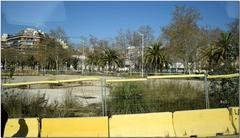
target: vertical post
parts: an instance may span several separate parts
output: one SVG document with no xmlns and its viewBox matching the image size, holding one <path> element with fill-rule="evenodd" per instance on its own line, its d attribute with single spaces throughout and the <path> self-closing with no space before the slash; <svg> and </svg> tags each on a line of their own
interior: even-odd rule
<svg viewBox="0 0 240 138">
<path fill-rule="evenodd" d="M 144 55 L 143 57 L 144 51 L 144 34 L 143 34 L 139 32 L 137 32 L 140 36 L 141 34 L 142 40 L 142 45 L 141 54 L 142 58 L 141 71 L 141 75 L 143 79 L 144 74 L 142 73 L 144 73 L 143 66 L 144 58 L 143 60 Z"/>
<path fill-rule="evenodd" d="M 4 69 L 7 70 L 7 61 L 5 57 L 5 62 Z"/>
<path fill-rule="evenodd" d="M 58 68 L 59 68 L 58 63 L 58 56 L 57 54 L 56 65 L 56 70 L 57 72 L 56 72 L 58 76 Z"/>
<path fill-rule="evenodd" d="M 106 79 L 104 77 L 103 82 L 103 84 L 104 88 L 103 86 L 104 92 L 104 105 L 105 113 L 105 117 L 107 114 L 107 102 L 106 89 Z"/>
<path fill-rule="evenodd" d="M 103 79 L 101 79 L 101 90 L 102 104 L 102 115 L 105 116 L 105 103 L 104 100 L 105 102 L 104 97 L 104 86 L 105 88 L 104 83 L 105 80 Z"/>
<path fill-rule="evenodd" d="M 130 65 L 130 76 L 132 76 L 132 62 Z"/>
<path fill-rule="evenodd" d="M 85 56 L 84 49 L 84 42 L 82 40 L 82 46 L 83 50 L 82 57 L 82 74 L 84 74 L 84 63 L 85 58 L 84 54 Z"/>
<path fill-rule="evenodd" d="M 144 75 L 143 74 L 144 73 L 143 68 L 144 58 L 143 60 L 144 54 L 143 56 L 144 52 L 144 35 L 142 33 L 141 37 L 142 36 L 142 79 Z"/>
<path fill-rule="evenodd" d="M 205 74 L 204 79 L 204 85 L 205 93 L 205 97 L 206 109 L 210 108 L 209 101 L 208 87 L 207 74 Z"/>
<path fill-rule="evenodd" d="M 44 57 L 45 61 L 44 61 L 46 65 L 46 44 L 45 46 L 45 50 Z M 46 68 L 44 66 L 44 76 L 46 73 Z"/>
</svg>

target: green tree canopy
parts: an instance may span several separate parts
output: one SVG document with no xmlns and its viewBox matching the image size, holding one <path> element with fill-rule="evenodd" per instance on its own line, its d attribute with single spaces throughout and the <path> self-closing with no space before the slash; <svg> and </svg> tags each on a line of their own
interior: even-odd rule
<svg viewBox="0 0 240 138">
<path fill-rule="evenodd" d="M 159 68 L 161 71 L 165 68 L 168 68 L 168 64 L 169 65 L 167 57 L 165 53 L 164 53 L 162 48 L 161 47 L 161 43 L 155 43 L 151 45 L 146 48 L 145 57 L 145 65 L 146 67 L 150 67 L 153 70 L 157 71 Z"/>
</svg>

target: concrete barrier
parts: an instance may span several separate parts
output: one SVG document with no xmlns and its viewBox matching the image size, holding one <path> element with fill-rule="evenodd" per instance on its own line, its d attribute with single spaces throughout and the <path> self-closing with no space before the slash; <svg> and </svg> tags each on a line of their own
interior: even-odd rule
<svg viewBox="0 0 240 138">
<path fill-rule="evenodd" d="M 239 107 L 231 107 L 229 108 L 230 114 L 230 120 L 231 120 L 234 127 L 236 133 L 239 133 L 239 128 L 240 130 L 239 125 Z"/>
<path fill-rule="evenodd" d="M 218 108 L 220 109 L 213 109 L 185 111 L 178 111 L 173 113 L 173 123 L 177 137 L 189 137 L 193 136 L 202 137 L 210 136 L 223 135 L 230 135 L 235 133 L 234 129 L 232 125 L 231 124 L 229 117 L 229 112 L 227 109 L 223 108 Z"/>
<path fill-rule="evenodd" d="M 4 137 L 38 137 L 39 135 L 39 122 L 37 118 L 30 118 L 18 119 L 14 118 L 16 119 L 8 119 L 8 120 L 5 127 L 4 133 Z"/>
<path fill-rule="evenodd" d="M 87 117 L 85 118 L 45 118 L 41 120 L 42 124 L 41 135 L 41 137 L 108 137 L 108 118 L 106 117 Z"/>
<path fill-rule="evenodd" d="M 172 113 L 170 112 L 164 112 L 162 113 L 153 113 L 139 114 L 119 115 L 113 115 L 110 119 L 109 121 L 110 137 L 174 137 L 175 135 L 172 122 Z"/>
</svg>

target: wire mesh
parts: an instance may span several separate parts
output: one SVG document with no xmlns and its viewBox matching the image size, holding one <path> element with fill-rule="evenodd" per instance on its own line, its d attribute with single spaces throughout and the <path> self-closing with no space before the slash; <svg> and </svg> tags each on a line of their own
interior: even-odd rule
<svg viewBox="0 0 240 138">
<path fill-rule="evenodd" d="M 211 109 L 212 108 L 218 108 L 225 107 L 238 106 L 239 104 L 239 77 L 234 77 L 232 78 L 218 78 L 208 79 L 209 99 Z"/>
<path fill-rule="evenodd" d="M 202 109 L 206 107 L 205 95 L 204 90 L 204 83 L 203 79 L 191 78 L 186 79 L 148 79 L 147 81 L 137 82 L 124 82 L 112 83 L 108 84 L 109 90 L 110 88 L 110 93 L 107 98 L 108 100 L 108 111 L 111 115 L 114 114 L 127 114 L 138 113 L 157 112 L 174 111 L 183 110 Z"/>
<path fill-rule="evenodd" d="M 102 116 L 102 110 L 101 81 L 93 81 L 89 80 L 85 81 L 67 83 L 49 84 L 40 84 L 28 86 L 10 87 L 2 87 L 2 91 L 1 95 L 3 104 L 10 116 L 11 117 L 68 117 L 91 116 Z M 63 76 L 57 76 L 61 78 L 49 78 L 50 80 L 55 79 L 63 79 Z M 19 77 L 15 77 L 15 81 L 19 81 Z M 50 76 L 44 76 L 46 78 Z M 73 78 L 74 76 L 69 76 Z"/>
<path fill-rule="evenodd" d="M 160 112 L 201 109 L 210 108 L 215 108 L 237 106 L 239 100 L 238 96 L 239 84 L 239 78 L 213 78 L 205 76 L 180 77 L 175 78 L 172 76 L 169 78 L 165 77 L 159 78 L 131 78 L 127 79 L 121 78 L 114 80 L 104 78 L 96 81 L 86 80 L 72 83 L 74 82 L 62 81 L 65 83 L 41 84 L 26 86 L 6 88 L 2 87 L 2 102 L 13 117 L 67 117 L 90 116 L 101 116 L 119 114 L 132 114 L 137 113 Z M 79 76 L 58 75 L 47 79 L 50 80 L 64 79 L 67 76 L 71 78 L 76 80 Z M 36 81 L 36 77 L 29 76 L 24 78 L 32 81 Z M 9 80 L 19 82 L 20 76 L 15 76 L 15 80 Z M 50 76 L 38 76 L 41 80 Z"/>
</svg>

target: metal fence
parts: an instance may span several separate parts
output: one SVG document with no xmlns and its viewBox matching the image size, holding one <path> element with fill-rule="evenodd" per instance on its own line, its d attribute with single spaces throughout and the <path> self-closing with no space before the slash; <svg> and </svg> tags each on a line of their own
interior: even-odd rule
<svg viewBox="0 0 240 138">
<path fill-rule="evenodd" d="M 110 114 L 124 114 L 139 113 L 158 112 L 173 111 L 182 110 L 201 109 L 206 107 L 204 89 L 204 82 L 200 79 L 193 78 L 183 79 L 177 79 L 173 78 L 171 79 L 163 78 L 159 79 L 154 77 L 146 79 L 136 79 L 135 81 L 131 81 L 131 79 L 123 81 L 119 80 L 119 81 L 115 80 L 109 81 L 108 86 L 106 86 L 110 88 L 110 95 L 107 96 L 108 102 L 108 111 Z"/>
<path fill-rule="evenodd" d="M 38 86 L 40 92 L 45 92 L 47 97 L 55 96 L 62 99 L 62 103 L 56 103 L 53 99 L 50 103 L 50 111 L 46 112 L 46 108 L 37 112 L 37 116 L 52 117 L 81 116 L 110 116 L 116 114 L 146 113 L 151 112 L 161 112 L 170 111 L 189 110 L 233 106 L 237 106 L 238 104 L 239 74 L 217 75 L 196 74 L 192 75 L 172 75 L 150 76 L 146 78 L 132 78 L 128 79 L 118 78 L 112 79 L 104 77 L 100 78 L 86 78 L 66 80 L 53 80 L 29 82 L 2 84 L 2 95 L 7 92 L 11 93 L 15 89 L 20 89 L 13 87 L 32 86 L 30 87 L 24 87 L 23 91 L 31 93 L 38 93 Z M 28 105 L 29 110 L 32 110 L 32 105 Z M 36 116 L 36 114 L 30 114 L 28 117 Z M 44 89 L 44 85 L 50 87 Z M 25 112 L 24 109 L 18 112 Z M 45 116 L 41 113 L 42 110 L 45 114 Z M 27 105 L 22 103 L 22 107 Z M 9 106 L 14 103 L 8 103 Z M 9 99 L 9 95 L 5 99 Z"/>
<path fill-rule="evenodd" d="M 213 78 L 208 78 L 208 82 L 209 98 L 210 108 L 220 108 L 225 107 L 238 106 L 239 104 L 239 77 L 227 77 L 221 76 L 223 77 Z"/>
<path fill-rule="evenodd" d="M 2 93 L 1 91 L 2 102 L 4 106 L 10 115 L 10 117 L 55 117 L 94 116 L 98 116 L 102 115 L 102 95 L 101 97 L 102 87 L 100 78 L 93 77 L 83 78 L 78 79 L 64 80 L 47 80 L 41 81 L 23 82 L 2 84 Z"/>
<path fill-rule="evenodd" d="M 107 111 L 105 111 L 108 115 L 119 114 L 143 113 L 152 112 L 161 112 L 170 111 L 189 110 L 211 108 L 216 108 L 234 106 L 238 106 L 239 74 L 216 75 L 198 74 L 193 75 L 176 75 L 148 76 L 147 79 L 130 79 L 108 80 L 106 81 L 106 85 L 109 89 L 109 95 L 107 95 Z M 213 83 L 215 82 L 219 84 Z"/>
</svg>

